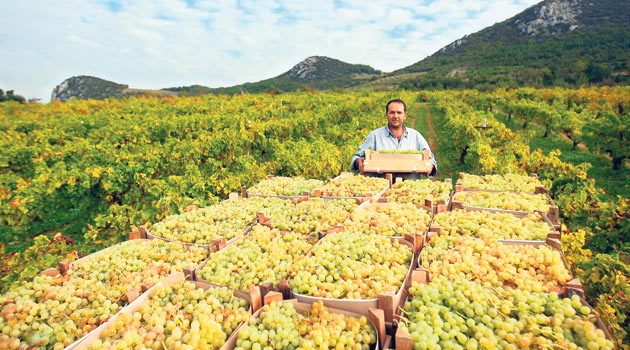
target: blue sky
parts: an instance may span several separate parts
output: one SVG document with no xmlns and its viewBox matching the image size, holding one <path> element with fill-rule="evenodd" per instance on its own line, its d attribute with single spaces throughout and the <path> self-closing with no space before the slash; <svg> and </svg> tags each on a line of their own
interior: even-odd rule
<svg viewBox="0 0 630 350">
<path fill-rule="evenodd" d="M 539 0 L 402 0 L 394 1 L 322 0 L 318 1 L 248 0 L 224 1 L 220 0 L 98 1 L 83 0 L 35 1 L 25 0 L 4 3 L 0 15 L 0 89 L 11 89 L 28 98 L 40 98 L 47 103 L 54 87 L 69 77 L 77 75 L 91 75 L 125 84 L 131 87 L 152 89 L 199 84 L 211 87 L 227 86 L 269 78 L 285 72 L 304 58 L 315 55 L 329 56 L 351 63 L 362 63 L 387 72 L 413 64 L 459 38 L 511 17 L 534 4 Z"/>
</svg>

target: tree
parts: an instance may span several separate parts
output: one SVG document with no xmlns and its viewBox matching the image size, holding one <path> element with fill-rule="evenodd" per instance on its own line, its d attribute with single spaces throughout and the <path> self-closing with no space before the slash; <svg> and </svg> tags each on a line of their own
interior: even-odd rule
<svg viewBox="0 0 630 350">
<path fill-rule="evenodd" d="M 1 89 L 0 90 L 0 102 L 11 101 L 16 101 L 20 103 L 25 103 L 25 100 L 26 101 L 24 97 L 20 95 L 16 95 L 13 90 L 7 90 L 6 93 Z"/>
<path fill-rule="evenodd" d="M 612 159 L 613 170 L 618 170 L 624 160 L 630 158 L 630 112 L 623 115 L 619 115 L 609 111 L 605 111 L 597 118 L 586 124 L 585 130 L 588 136 L 588 144 L 590 150 L 608 153 Z"/>
<path fill-rule="evenodd" d="M 606 65 L 602 64 L 598 64 L 591 62 L 586 69 L 586 73 L 588 77 L 590 82 L 600 82 L 610 77 L 612 72 L 611 68 Z"/>
<path fill-rule="evenodd" d="M 582 130 L 585 123 L 584 116 L 575 112 L 576 111 L 568 110 L 563 115 L 560 121 L 560 128 L 572 142 L 572 149 L 575 150 L 577 146 L 582 140 Z"/>
</svg>

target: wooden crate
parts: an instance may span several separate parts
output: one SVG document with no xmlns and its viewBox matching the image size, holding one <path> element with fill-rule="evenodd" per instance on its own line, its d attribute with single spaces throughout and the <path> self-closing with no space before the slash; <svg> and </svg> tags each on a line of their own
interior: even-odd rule
<svg viewBox="0 0 630 350">
<path fill-rule="evenodd" d="M 413 350 L 413 341 L 410 334 L 403 330 L 402 328 L 396 327 L 394 339 L 395 349 L 400 350 Z M 604 332 L 605 336 L 614 343 L 616 343 L 616 341 L 611 335 L 607 327 L 600 318 L 598 313 L 588 304 L 584 298 L 580 297 L 583 306 L 588 306 L 597 318 L 595 325 Z M 410 280 L 419 284 L 425 284 L 430 283 L 430 280 L 428 271 L 423 269 L 420 269 L 413 271 Z M 406 301 L 409 297 L 408 291 L 405 291 L 404 296 L 397 308 L 396 323 L 397 324 L 401 314 L 400 310 L 403 308 Z M 565 295 L 560 296 L 564 298 L 572 296 L 572 292 L 570 292 Z"/>
<path fill-rule="evenodd" d="M 552 239 L 561 240 L 561 233 L 553 223 L 549 219 L 546 213 L 539 212 L 543 220 L 549 227 L 549 232 L 547 235 L 547 239 Z M 475 207 L 463 206 L 460 208 L 450 208 L 453 209 L 458 209 L 468 211 L 495 212 L 503 212 L 500 210 L 495 210 L 483 208 Z M 523 218 L 532 213 L 526 212 L 512 211 L 510 214 L 518 218 Z M 441 228 L 432 221 L 431 226 L 428 233 L 433 232 L 440 234 Z M 515 240 L 513 241 L 534 242 L 538 242 L 535 240 Z"/>
<path fill-rule="evenodd" d="M 384 188 L 375 193 L 367 193 L 363 196 L 327 196 L 323 194 L 321 189 L 317 189 L 313 191 L 313 197 L 316 197 L 326 199 L 354 199 L 361 203 L 368 200 L 372 201 L 377 200 L 383 196 L 387 190 L 391 187 L 392 183 L 392 178 L 391 174 L 387 174 L 386 178 L 390 183 Z M 342 172 L 340 175 L 332 179 L 333 180 L 341 178 L 346 178 L 355 176 L 350 172 Z"/>
<path fill-rule="evenodd" d="M 580 280 L 573 275 L 561 247 L 561 242 L 558 240 L 549 238 L 545 241 L 527 241 L 505 240 L 498 240 L 498 242 L 507 245 L 525 245 L 537 247 L 537 246 L 546 245 L 560 254 L 565 269 L 569 272 L 571 279 L 560 291 L 556 292 L 558 294 L 565 297 L 573 293 L 578 293 L 581 297 L 585 297 L 583 286 Z M 423 271 L 426 273 L 428 281 L 431 281 L 430 272 L 422 264 L 421 256 L 418 256 L 418 263 L 417 261 L 418 270 Z M 432 239 L 438 235 L 431 231 L 427 236 L 426 241 L 426 245 L 429 245 Z"/>
<path fill-rule="evenodd" d="M 489 191 L 483 190 L 471 189 L 464 191 L 457 191 L 457 188 L 451 197 L 450 202 L 450 206 L 449 210 L 457 209 L 476 210 L 481 210 L 493 212 L 500 212 L 514 214 L 514 215 L 531 214 L 531 212 L 512 210 L 501 209 L 495 208 L 488 208 L 469 206 L 457 201 L 453 198 L 459 193 L 466 192 L 488 192 L 492 193 L 505 192 L 510 192 L 508 191 Z M 559 231 L 561 226 L 559 220 L 559 210 L 558 206 L 554 204 L 553 200 L 548 196 L 550 195 L 542 194 L 546 197 L 550 207 L 548 212 L 534 211 L 542 214 L 546 214 L 546 215 L 553 225 L 554 228 Z"/>
<path fill-rule="evenodd" d="M 365 159 L 363 162 L 364 172 L 375 173 L 418 173 L 429 174 L 433 169 L 433 165 L 430 159 L 430 151 L 426 148 L 422 154 L 400 154 L 380 153 L 368 149 L 365 153 Z"/>
<path fill-rule="evenodd" d="M 458 180 L 456 183 L 456 192 L 481 190 L 489 192 L 510 192 L 519 193 L 519 191 L 494 190 L 492 189 L 481 189 L 464 187 L 463 183 L 461 179 L 463 173 L 461 171 Z M 545 194 L 549 195 L 549 191 L 543 186 L 536 186 L 534 192 L 525 192 L 531 194 Z M 539 178 L 536 174 L 530 174 L 530 178 L 531 177 Z"/>
<path fill-rule="evenodd" d="M 432 217 L 427 228 L 427 231 L 423 232 L 416 232 L 409 234 L 405 234 L 405 236 L 393 236 L 390 238 L 403 239 L 413 243 L 412 244 L 414 247 L 414 252 L 419 251 L 422 247 L 425 237 L 427 233 L 430 229 L 434 214 L 434 208 L 427 206 L 416 205 L 416 207 L 425 211 Z M 353 214 L 358 211 L 369 208 L 369 207 L 379 203 L 389 203 L 386 198 L 380 197 L 376 202 L 367 201 L 358 206 L 351 214 L 350 217 L 343 223 L 349 222 L 351 219 Z M 344 232 L 344 226 L 343 226 L 337 227 L 333 230 L 327 232 L 325 233 L 329 233 Z"/>
<path fill-rule="evenodd" d="M 130 236 L 130 240 L 123 242 L 117 244 L 106 248 L 71 262 L 67 259 L 60 261 L 58 265 L 58 269 L 48 269 L 43 271 L 42 274 L 53 276 L 60 274 L 66 274 L 71 269 L 75 268 L 83 262 L 95 259 L 109 250 L 126 245 L 132 244 L 137 240 L 142 240 L 151 241 L 147 239 L 136 238 L 131 238 L 132 234 L 135 237 L 135 234 L 131 233 Z M 151 287 L 148 283 L 135 288 L 131 288 L 127 293 L 127 297 L 130 303 L 137 298 L 141 293 Z M 183 269 L 182 273 L 188 276 L 191 276 L 195 266 L 190 266 Z M 211 247 L 207 247 L 210 253 L 215 250 Z M 183 244 L 185 247 L 189 247 Z"/>
<path fill-rule="evenodd" d="M 155 289 L 165 285 L 174 284 L 184 281 L 187 278 L 181 273 L 174 273 L 157 283 L 139 297 L 133 302 L 121 310 L 121 312 L 109 320 L 75 346 L 73 349 L 80 350 L 89 349 L 89 347 L 95 340 L 99 339 L 105 330 L 111 326 L 112 326 L 118 316 L 122 313 L 133 313 L 139 309 L 144 302 L 148 300 L 151 294 Z M 250 305 L 250 311 L 255 312 L 260 308 L 261 303 L 260 296 L 252 295 L 246 293 L 242 293 L 238 291 L 234 291 L 234 295 L 247 300 Z M 193 282 L 197 288 L 202 288 L 205 290 L 216 287 L 202 282 Z M 232 332 L 236 335 L 245 322 L 243 322 Z M 223 350 L 232 349 L 226 344 L 220 349 Z"/>
<path fill-rule="evenodd" d="M 424 205 L 416 205 L 419 207 L 426 207 L 430 208 L 434 215 L 441 212 L 447 211 L 451 204 L 451 200 L 453 195 L 453 191 L 451 191 L 448 199 L 444 200 L 435 201 L 428 199 L 424 199 Z M 387 198 L 387 190 L 386 193 L 381 197 L 377 200 L 381 201 L 384 199 L 386 202 Z M 403 182 L 404 180 L 398 176 L 395 180 L 395 183 Z M 446 178 L 444 182 L 452 185 L 452 179 Z M 413 180 L 406 180 L 409 181 L 415 181 Z M 437 181 L 436 179 L 431 181 Z"/>
<path fill-rule="evenodd" d="M 395 238 L 390 238 L 408 246 L 414 251 L 407 274 L 399 290 L 395 292 L 393 291 L 381 293 L 377 298 L 365 299 L 339 299 L 316 297 L 305 295 L 291 291 L 287 292 L 291 294 L 291 298 L 294 298 L 301 302 L 310 304 L 317 301 L 322 300 L 326 306 L 342 310 L 353 312 L 364 316 L 368 316 L 368 309 L 380 309 L 384 311 L 385 319 L 386 323 L 392 323 L 396 308 L 408 283 L 409 276 L 415 268 L 418 254 L 415 246 L 423 243 L 416 243 L 415 238 L 409 237 L 415 241 L 411 242 L 405 239 Z"/>
<path fill-rule="evenodd" d="M 278 286 L 274 286 L 274 284 L 270 282 L 263 283 L 257 286 L 250 285 L 247 291 L 241 290 L 235 290 L 241 293 L 250 293 L 248 294 L 258 293 L 263 299 L 267 293 L 273 291 L 280 291 L 283 283 L 287 283 L 286 279 L 283 278 L 278 284 Z M 196 281 L 219 287 L 226 287 L 231 289 L 235 289 L 230 286 L 224 286 L 205 280 L 199 276 L 199 272 L 204 268 L 211 258 L 210 256 L 209 258 L 200 263 L 198 266 L 194 268 L 190 274 L 193 281 Z M 247 239 L 247 235 L 242 235 L 238 237 L 238 239 L 231 241 L 225 248 L 238 244 L 242 239 Z M 258 291 L 254 293 L 254 289 L 257 289 Z"/>
<path fill-rule="evenodd" d="M 254 193 L 251 190 L 244 186 L 242 186 L 241 189 L 241 197 L 243 198 L 258 197 L 266 198 L 264 197 L 271 197 L 283 199 L 290 199 L 304 197 L 304 196 L 308 197 L 313 195 L 314 194 L 308 191 L 307 191 L 297 195 L 266 195 Z M 269 175 L 265 178 L 269 179 L 273 179 L 277 176 Z"/>
<path fill-rule="evenodd" d="M 136 238 L 157 239 L 169 242 L 177 242 L 185 245 L 205 247 L 214 251 L 222 249 L 229 243 L 236 240 L 240 236 L 246 234 L 256 223 L 256 219 L 252 219 L 252 221 L 238 234 L 229 240 L 221 237 L 215 239 L 209 244 L 201 244 L 181 242 L 168 239 L 159 236 L 153 235 L 147 227 L 147 225 L 140 226 L 137 231 L 132 232 L 130 235 L 130 239 Z M 222 202 L 238 200 L 242 200 L 237 193 L 230 193 L 228 198 Z M 187 212 L 199 209 L 193 204 L 186 207 Z"/>
<path fill-rule="evenodd" d="M 383 310 L 375 309 L 369 309 L 367 315 L 360 314 L 353 312 L 332 307 L 328 307 L 329 312 L 359 318 L 365 315 L 372 326 L 376 330 L 377 340 L 375 350 L 382 349 L 387 337 L 385 330 L 385 326 Z M 293 304 L 296 311 L 301 313 L 310 311 L 312 303 L 305 302 L 301 302 L 295 299 L 283 300 L 281 294 L 271 292 L 268 302 L 269 303 L 273 301 Z M 225 345 L 221 350 L 229 350 L 235 348 L 238 337 L 238 331 L 237 329 L 227 341 Z M 263 310 L 259 309 L 254 313 L 250 319 L 254 319 L 259 317 Z"/>
</svg>

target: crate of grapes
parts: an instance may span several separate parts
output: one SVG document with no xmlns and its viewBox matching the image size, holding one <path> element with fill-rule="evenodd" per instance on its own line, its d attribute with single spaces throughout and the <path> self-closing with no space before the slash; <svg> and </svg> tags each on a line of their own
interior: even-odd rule
<svg viewBox="0 0 630 350">
<path fill-rule="evenodd" d="M 242 327 L 256 309 L 252 305 L 261 304 L 260 300 L 253 300 L 250 295 L 232 291 L 227 288 L 217 288 L 201 282 L 187 281 L 182 273 L 175 273 L 157 283 L 145 293 L 123 309 L 118 315 L 108 321 L 74 347 L 75 350 L 101 349 L 111 345 L 118 349 L 134 348 L 138 345 L 143 345 L 147 348 L 163 347 L 178 348 L 188 344 L 192 349 L 210 347 L 228 350 L 227 340 Z M 170 303 L 170 300 L 180 300 L 176 303 Z M 214 303 L 205 303 L 213 299 Z M 214 320 L 223 319 L 220 323 Z M 206 307 L 201 307 L 202 302 Z"/>
<path fill-rule="evenodd" d="M 169 216 L 160 222 L 153 224 L 149 229 L 145 225 L 140 227 L 137 233 L 140 237 L 151 239 L 180 242 L 187 245 L 195 245 L 217 250 L 221 249 L 228 243 L 250 230 L 252 225 L 256 222 L 256 213 L 245 210 L 248 200 L 239 198 L 237 193 L 231 193 L 229 198 L 218 204 L 203 208 L 199 208 L 195 206 L 188 206 L 183 214 Z"/>
<path fill-rule="evenodd" d="M 384 198 L 380 198 L 375 202 L 366 201 L 356 208 L 345 222 L 342 228 L 344 232 L 381 235 L 400 239 L 404 238 L 413 243 L 417 252 L 422 246 L 424 238 L 431 224 L 433 210 L 429 207 L 407 203 L 389 202 Z"/>
<path fill-rule="evenodd" d="M 557 231 L 545 213 L 510 213 L 490 211 L 479 208 L 462 208 L 436 214 L 433 218 L 428 234 L 444 234 L 457 236 L 470 235 L 477 238 L 510 240 L 519 241 L 543 241 L 549 238 L 561 240 L 561 233 Z"/>
<path fill-rule="evenodd" d="M 276 228 L 282 231 L 289 231 L 299 233 L 306 236 L 316 236 L 320 239 L 327 234 L 339 231 L 343 223 L 358 206 L 362 201 L 352 198 L 332 199 L 328 199 L 313 197 L 302 197 L 300 198 L 295 198 L 280 210 L 273 210 L 269 216 L 259 212 L 257 222 L 271 228 Z"/>
<path fill-rule="evenodd" d="M 381 174 L 386 173 L 415 173 L 430 174 L 433 169 L 433 164 L 430 159 L 430 151 L 426 149 L 422 151 L 375 151 L 368 149 L 365 153 L 365 159 L 363 162 L 364 172 Z"/>
<path fill-rule="evenodd" d="M 290 232 L 284 232 L 261 225 L 256 225 L 249 234 L 240 237 L 222 250 L 210 255 L 210 257 L 195 268 L 192 274 L 194 280 L 227 287 L 245 292 L 255 286 L 260 289 L 262 297 L 271 290 L 285 278 L 288 278 L 293 265 L 307 255 L 313 245 L 317 241 L 317 237 L 311 236 L 304 236 L 298 233 Z"/>
<path fill-rule="evenodd" d="M 72 313 L 81 314 L 81 318 L 73 320 L 76 328 L 68 331 L 64 340 L 61 336 L 57 342 L 70 346 L 68 342 L 78 337 L 83 338 L 96 331 L 97 327 L 121 310 L 124 306 L 133 301 L 153 283 L 158 281 L 175 271 L 191 271 L 189 267 L 197 264 L 208 256 L 208 251 L 198 247 L 186 247 L 179 244 L 150 240 L 134 239 L 111 246 L 75 261 L 71 263 L 67 260 L 61 261 L 58 268 L 54 268 L 43 271 L 43 275 L 52 277 L 54 282 L 48 289 L 48 296 L 43 294 L 44 299 L 49 299 L 51 295 L 60 294 L 69 295 L 64 299 L 59 299 L 64 308 Z M 37 319 L 42 324 L 52 324 L 44 316 Z M 58 315 L 53 314 L 50 319 L 56 324 Z M 60 347 L 53 341 L 48 341 L 49 346 Z M 99 305 L 92 305 L 93 300 L 98 301 Z"/>
<path fill-rule="evenodd" d="M 152 259 L 151 255 L 156 249 L 163 248 L 171 253 L 169 257 L 164 259 L 158 259 L 163 262 L 177 262 L 172 270 L 165 269 L 162 265 L 154 271 L 152 269 L 152 275 L 143 276 L 142 283 L 138 282 L 137 285 L 129 285 L 129 290 L 126 294 L 127 300 L 131 302 L 154 283 L 163 278 L 169 273 L 179 271 L 187 275 L 192 275 L 195 266 L 204 260 L 213 250 L 206 247 L 192 246 L 186 245 L 176 242 L 155 241 L 148 239 L 137 238 L 133 233 L 130 233 L 130 240 L 111 246 L 71 262 L 67 259 L 59 262 L 59 269 L 53 269 L 61 275 L 70 274 L 81 277 L 84 264 L 89 271 L 97 271 L 94 262 L 108 261 L 116 259 L 123 259 L 127 257 L 138 259 L 133 257 L 134 253 L 148 261 Z M 106 278 L 110 280 L 112 277 L 110 273 Z M 157 256 L 164 257 L 159 252 Z M 177 253 L 181 257 L 175 258 Z M 115 271 L 119 273 L 124 272 L 120 270 Z M 152 276 L 148 281 L 147 276 Z M 108 264 L 107 268 L 112 268 Z"/>
<path fill-rule="evenodd" d="M 299 198 L 305 196 L 311 196 L 314 190 L 323 186 L 324 185 L 324 181 L 316 179 L 305 179 L 302 177 L 293 177 L 269 176 L 247 190 L 244 185 L 241 190 L 241 195 L 243 198 L 256 197 L 275 197 L 287 199 Z"/>
<path fill-rule="evenodd" d="M 355 199 L 359 201 L 372 200 L 376 200 L 384 195 L 384 194 L 391 185 L 391 175 L 386 178 L 372 177 L 360 175 L 354 175 L 353 173 L 343 172 L 338 176 L 327 181 L 324 185 L 313 192 L 314 197 L 320 197 L 326 199 Z"/>
<path fill-rule="evenodd" d="M 514 214 L 533 213 L 537 212 L 546 215 L 557 230 L 560 226 L 559 219 L 559 208 L 554 204 L 552 199 L 546 194 L 531 194 L 523 192 L 493 192 L 482 190 L 477 190 L 473 191 L 455 191 L 451 199 L 451 209 L 484 210 L 495 212 L 501 212 Z"/>
<path fill-rule="evenodd" d="M 582 298 L 577 295 L 563 296 L 553 293 L 548 294 L 514 290 L 499 290 L 485 287 L 480 283 L 466 280 L 452 281 L 445 279 L 429 280 L 426 271 L 417 270 L 412 274 L 410 287 L 405 291 L 405 298 L 398 310 L 394 343 L 397 350 L 410 350 L 422 347 L 426 344 L 442 341 L 465 349 L 492 348 L 493 344 L 500 342 L 513 348 L 560 348 L 564 349 L 593 348 L 611 350 L 615 348 L 615 341 L 595 310 Z M 452 333 L 443 330 L 446 323 L 450 325 L 459 325 L 461 331 Z M 484 331 L 479 338 L 477 332 L 482 324 Z M 507 330 L 504 335 L 497 333 L 499 329 Z M 554 314 L 546 314 L 546 310 L 555 310 Z M 438 336 L 435 331 L 438 327 L 441 331 Z M 520 327 L 512 327 L 516 323 L 520 323 Z"/>
<path fill-rule="evenodd" d="M 549 194 L 548 190 L 544 187 L 536 174 L 524 175 L 510 174 L 500 175 L 496 174 L 490 175 L 476 175 L 460 172 L 458 180 L 456 184 L 456 192 L 482 190 L 492 192 L 523 192 L 531 194 Z"/>
<path fill-rule="evenodd" d="M 551 239 L 544 241 L 531 242 L 517 241 L 506 241 L 490 239 L 479 239 L 469 236 L 430 236 L 425 247 L 418 258 L 419 269 L 428 271 L 431 279 L 446 278 L 453 280 L 465 279 L 477 281 L 493 288 L 521 289 L 546 293 L 555 293 L 565 296 L 572 293 L 584 294 L 581 282 L 573 276 L 562 251 L 560 241 Z"/>
<path fill-rule="evenodd" d="M 393 319 L 395 308 L 401 297 L 407 278 L 413 269 L 415 263 L 414 244 L 404 239 L 391 238 L 375 235 L 370 236 L 344 232 L 327 236 L 315 245 L 307 257 L 302 260 L 289 282 L 292 297 L 301 302 L 312 303 L 320 300 L 327 306 L 366 315 L 371 307 L 384 310 L 386 322 L 391 323 Z M 327 260 L 333 253 L 344 257 L 340 263 Z M 322 270 L 324 265 L 330 266 L 342 264 L 338 273 L 327 269 Z M 361 261 L 355 260 L 352 256 L 361 257 Z M 342 249 L 352 249 L 345 254 Z"/>
<path fill-rule="evenodd" d="M 441 212 L 447 211 L 450 204 L 451 197 L 453 192 L 452 179 L 448 178 L 443 181 L 431 179 L 411 180 L 403 181 L 402 178 L 397 178 L 395 183 L 386 192 L 383 196 L 387 202 L 412 203 L 418 206 L 424 206 L 429 207 L 434 214 Z"/>
<path fill-rule="evenodd" d="M 327 306 L 320 302 L 306 303 L 293 299 L 285 300 L 281 298 L 274 298 L 253 314 L 249 321 L 230 337 L 226 344 L 226 349 L 244 348 L 243 344 L 247 342 L 249 347 L 255 349 L 260 345 L 262 349 L 266 345 L 273 349 L 310 348 L 333 348 L 331 340 L 338 344 L 348 343 L 348 339 L 352 339 L 352 343 L 364 349 L 382 349 L 387 337 L 385 327 L 383 311 L 378 309 L 370 309 L 366 315 L 356 313 Z M 276 322 L 281 322 L 285 327 L 295 330 L 283 336 L 272 337 L 271 329 L 275 329 Z M 340 324 L 345 324 L 338 338 L 330 339 L 331 336 L 335 336 Z"/>
</svg>

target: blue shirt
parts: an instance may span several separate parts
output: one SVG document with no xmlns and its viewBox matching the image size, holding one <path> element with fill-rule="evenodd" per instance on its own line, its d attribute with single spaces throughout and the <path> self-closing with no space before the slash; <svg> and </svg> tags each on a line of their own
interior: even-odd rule
<svg viewBox="0 0 630 350">
<path fill-rule="evenodd" d="M 437 172 L 437 164 L 428 144 L 423 136 L 416 130 L 405 127 L 403 133 L 399 141 L 396 136 L 392 134 L 387 125 L 371 132 L 366 138 L 363 144 L 359 147 L 358 151 L 352 158 L 352 162 L 351 166 L 353 171 L 359 171 L 355 163 L 356 159 L 365 157 L 365 152 L 368 148 L 374 151 L 391 150 L 397 150 L 404 151 L 411 150 L 420 151 L 428 148 L 430 154 L 430 159 L 434 166 L 433 171 L 427 176 L 434 177 Z"/>
</svg>

